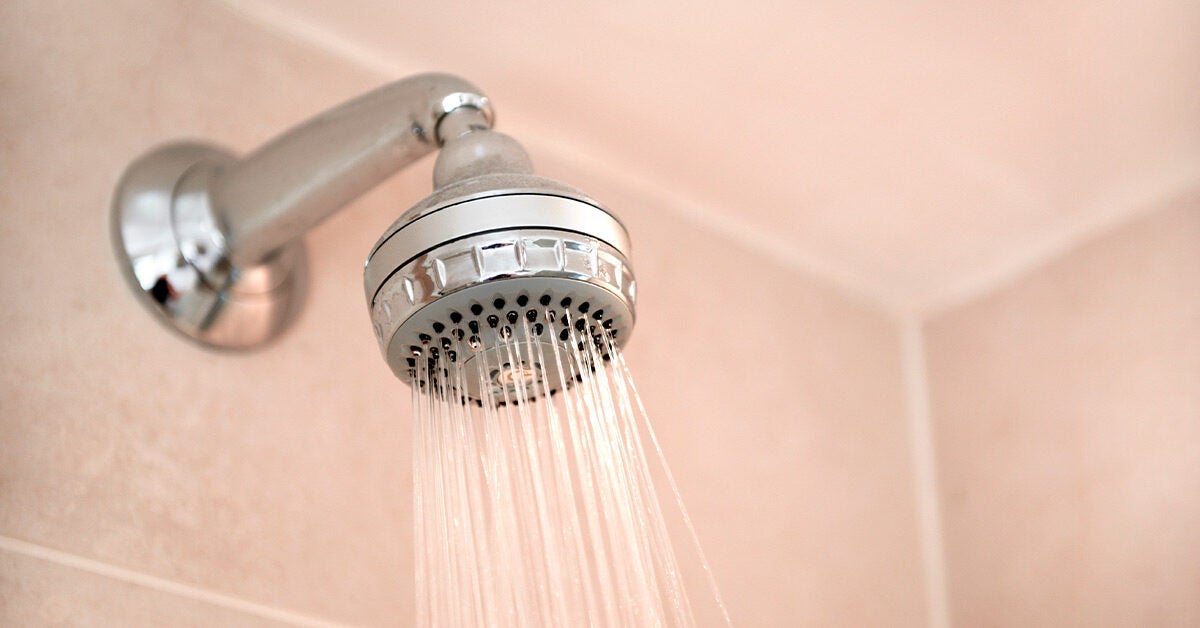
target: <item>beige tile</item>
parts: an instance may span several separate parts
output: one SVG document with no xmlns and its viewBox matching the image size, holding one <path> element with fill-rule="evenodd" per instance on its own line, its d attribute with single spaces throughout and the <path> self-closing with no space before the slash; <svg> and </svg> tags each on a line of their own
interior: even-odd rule
<svg viewBox="0 0 1200 628">
<path fill-rule="evenodd" d="M 223 626 L 227 627 L 284 626 L 289 624 L 261 618 L 213 605 L 5 550 L 0 550 L 0 624 L 8 626 L 173 626 L 181 627 Z"/>
<path fill-rule="evenodd" d="M 1185 626 L 1200 623 L 1200 364 L 1200 196 L 1192 193 L 1156 214 L 1113 231 L 990 296 L 937 317 L 927 325 L 929 370 L 942 491 L 946 548 L 954 620 L 961 625 Z"/>
<path fill-rule="evenodd" d="M 731 244 L 718 235 L 694 228 L 651 200 L 629 194 L 619 181 L 601 181 L 568 164 L 541 159 L 543 172 L 575 183 L 613 209 L 629 227 L 634 243 L 633 262 L 639 281 L 638 325 L 627 349 L 631 366 L 728 603 L 738 625 L 919 625 L 923 620 L 920 570 L 899 367 L 897 330 L 893 322 L 873 307 L 843 295 L 812 278 L 780 268 L 761 252 Z"/>
<path fill-rule="evenodd" d="M 191 347 L 153 324 L 125 289 L 109 250 L 106 209 L 113 184 L 129 159 L 152 144 L 178 136 L 206 137 L 248 149 L 286 126 L 381 80 L 343 63 L 240 22 L 210 3 L 125 0 L 96 7 L 7 2 L 0 10 L 0 84 L 9 95 L 0 111 L 0 244 L 8 259 L 0 275 L 0 533 L 238 598 L 335 620 L 372 625 L 404 625 L 412 618 L 408 397 L 378 356 L 361 296 L 361 262 L 382 228 L 430 187 L 428 161 L 358 202 L 309 237 L 312 279 L 308 303 L 296 327 L 270 349 L 247 355 L 214 354 Z M 599 185 L 561 162 L 543 166 L 611 202 L 632 226 L 642 302 L 630 360 L 737 621 L 745 625 L 912 625 L 923 617 L 895 329 L 884 314 L 813 279 L 782 269 L 761 254 L 694 227 L 614 180 Z"/>
<path fill-rule="evenodd" d="M 177 137 L 203 137 L 248 149 L 290 123 L 368 88 L 378 79 L 243 22 L 209 2 L 148 2 L 131 0 L 93 5 L 18 2 L 0 7 L 0 73 L 5 106 L 0 107 L 0 246 L 6 255 L 0 281 L 0 533 L 183 583 L 331 619 L 376 625 L 405 624 L 412 613 L 406 391 L 391 378 L 374 345 L 361 295 L 361 264 L 371 244 L 397 211 L 394 207 L 356 208 L 312 237 L 313 281 L 309 306 L 295 329 L 267 351 L 245 355 L 221 355 L 197 349 L 156 326 L 129 294 L 109 249 L 108 202 L 117 177 L 131 157 L 157 143 Z"/>
</svg>

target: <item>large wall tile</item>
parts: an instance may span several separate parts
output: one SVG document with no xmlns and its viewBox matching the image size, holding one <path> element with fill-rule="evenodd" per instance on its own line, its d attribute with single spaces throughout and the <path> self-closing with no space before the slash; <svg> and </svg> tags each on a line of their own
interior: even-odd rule
<svg viewBox="0 0 1200 628">
<path fill-rule="evenodd" d="M 0 549 L 0 624 L 8 626 L 171 626 L 182 628 L 191 627 L 222 626 L 227 628 L 285 626 L 290 623 L 271 620 L 50 562 Z"/>
<path fill-rule="evenodd" d="M 556 140 L 592 147 L 633 173 L 705 201 L 712 212 L 757 227 L 903 299 L 918 301 L 939 296 L 946 283 L 976 277 L 1051 232 L 1064 233 L 1104 217 L 1113 194 L 1137 197 L 1157 194 L 1200 170 L 1200 4 L 1192 0 L 1142 0 L 1135 3 L 1071 0 L 1049 3 L 974 1 L 899 2 L 830 0 L 767 2 L 663 0 L 636 5 L 622 2 L 518 2 L 356 0 L 353 4 L 311 0 L 229 0 L 248 10 L 278 17 L 386 60 L 451 63 L 484 84 L 506 107 L 516 107 L 540 129 L 557 129 Z M 440 28 L 404 29 L 411 22 L 455 25 L 453 46 Z"/>
<path fill-rule="evenodd" d="M 633 192 L 616 180 L 603 180 L 571 164 L 542 159 L 541 170 L 577 185 L 603 202 L 627 224 L 631 233 L 639 299 L 638 322 L 627 351 L 631 367 L 721 585 L 735 622 L 741 625 L 894 626 L 922 624 L 924 614 L 896 324 L 875 306 L 849 296 L 810 276 L 779 266 L 763 251 L 735 244 L 708 230 L 696 228 L 658 201 Z"/>
<path fill-rule="evenodd" d="M 0 109 L 0 245 L 6 256 L 0 283 L 0 533 L 175 581 L 325 618 L 376 625 L 406 623 L 412 612 L 407 395 L 383 365 L 371 335 L 361 293 L 361 260 L 396 210 L 369 215 L 357 208 L 311 237 L 313 278 L 309 306 L 294 329 L 266 351 L 242 355 L 219 354 L 197 348 L 156 325 L 130 294 L 114 260 L 108 233 L 108 205 L 114 184 L 129 159 L 156 143 L 179 137 L 204 137 L 245 150 L 310 114 L 371 87 L 380 80 L 315 49 L 282 39 L 212 3 L 123 1 L 100 4 L 17 2 L 0 7 L 0 74 L 4 104 Z"/>
<path fill-rule="evenodd" d="M 347 209 L 309 236 L 312 281 L 308 304 L 294 329 L 266 350 L 238 356 L 197 349 L 155 325 L 128 293 L 109 250 L 107 204 L 124 164 L 154 143 L 181 136 L 204 137 L 247 150 L 292 123 L 385 80 L 312 48 L 282 38 L 207 2 L 119 0 L 102 6 L 19 2 L 0 7 L 0 80 L 6 100 L 0 110 L 0 244 L 6 255 L 0 288 L 0 534 L 215 592 L 335 621 L 400 626 L 412 620 L 412 582 L 407 391 L 387 371 L 370 332 L 361 292 L 361 262 L 383 228 L 430 187 L 428 160 Z M 735 618 L 746 625 L 912 625 L 922 617 L 895 328 L 880 310 L 685 221 L 616 181 L 598 183 L 558 162 L 544 168 L 611 201 L 632 227 L 643 304 L 629 357 Z M 99 623 L 176 623 L 119 603 L 90 616 Z M 44 566 L 21 560 L 6 568 L 11 581 L 57 582 Z M 86 604 L 91 585 L 63 577 L 62 594 Z"/>
<path fill-rule="evenodd" d="M 1200 194 L 1191 194 L 1170 207 L 1098 238 L 992 295 L 936 317 L 927 326 L 928 356 L 953 614 L 959 625 L 1194 626 L 1200 624 L 1200 341 Z"/>
</svg>

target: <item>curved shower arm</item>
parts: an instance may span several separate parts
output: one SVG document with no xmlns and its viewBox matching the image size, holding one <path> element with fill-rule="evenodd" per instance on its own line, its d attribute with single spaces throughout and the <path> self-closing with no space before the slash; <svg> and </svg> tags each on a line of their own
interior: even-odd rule
<svg viewBox="0 0 1200 628">
<path fill-rule="evenodd" d="M 469 129 L 489 129 L 494 118 L 488 100 L 472 83 L 448 74 L 421 74 L 393 82 L 319 115 L 282 134 L 259 149 L 220 171 L 212 183 L 210 200 L 233 266 L 251 266 L 261 261 L 391 175 L 439 147 L 446 138 L 439 135 L 439 124 L 447 113 L 468 107 L 471 111 Z"/>
<path fill-rule="evenodd" d="M 315 225 L 407 165 L 441 147 L 434 171 L 435 188 L 485 173 L 532 173 L 528 155 L 514 139 L 491 130 L 493 115 L 489 101 L 471 82 L 446 74 L 420 74 L 391 83 L 308 120 L 241 159 L 221 147 L 199 142 L 171 142 L 149 151 L 129 165 L 116 188 L 112 206 L 112 232 L 119 261 L 135 293 L 170 328 L 211 347 L 251 349 L 273 338 L 295 318 L 304 295 L 306 262 L 302 236 Z"/>
</svg>

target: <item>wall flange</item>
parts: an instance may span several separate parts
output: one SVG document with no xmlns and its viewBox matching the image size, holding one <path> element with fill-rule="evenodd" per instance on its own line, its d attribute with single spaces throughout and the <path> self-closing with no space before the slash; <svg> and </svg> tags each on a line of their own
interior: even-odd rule
<svg viewBox="0 0 1200 628">
<path fill-rule="evenodd" d="M 112 233 L 119 262 L 139 300 L 166 326 L 202 344 L 215 348 L 242 349 L 260 346 L 279 334 L 294 318 L 303 301 L 306 283 L 306 259 L 302 240 L 296 239 L 256 264 L 236 267 L 229 262 L 228 250 L 207 192 L 219 172 L 237 162 L 234 156 L 221 148 L 199 143 L 173 143 L 154 149 L 130 164 L 117 188 L 112 207 Z"/>
</svg>

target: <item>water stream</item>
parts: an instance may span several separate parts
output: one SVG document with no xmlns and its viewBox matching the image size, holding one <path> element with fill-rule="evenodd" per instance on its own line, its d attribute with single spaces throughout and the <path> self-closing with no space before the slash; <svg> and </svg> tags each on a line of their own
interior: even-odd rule
<svg viewBox="0 0 1200 628">
<path fill-rule="evenodd" d="M 696 626 L 696 615 L 676 550 L 684 551 L 701 574 L 691 582 L 717 619 L 730 620 L 621 351 L 606 330 L 561 326 L 566 341 L 550 342 L 541 325 L 524 320 L 484 329 L 466 341 L 462 332 L 451 336 L 440 353 L 432 350 L 414 384 L 414 500 L 417 622 L 423 626 Z M 674 546 L 668 520 L 688 538 Z M 665 484 L 668 500 L 661 500 L 658 489 Z"/>
</svg>

